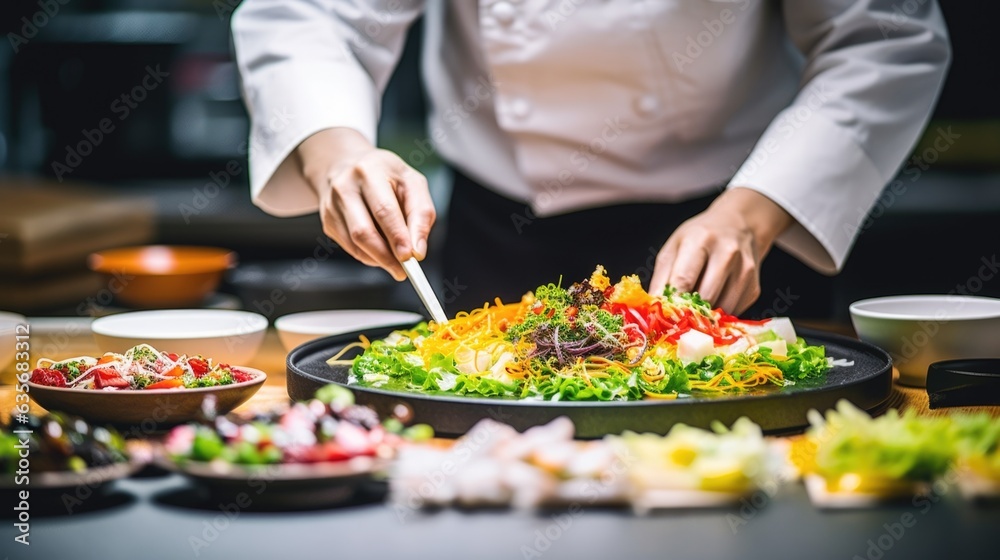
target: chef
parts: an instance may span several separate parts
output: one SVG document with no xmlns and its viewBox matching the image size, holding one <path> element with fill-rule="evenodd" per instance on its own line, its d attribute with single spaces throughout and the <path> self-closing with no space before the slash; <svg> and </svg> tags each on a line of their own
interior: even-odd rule
<svg viewBox="0 0 1000 560">
<path fill-rule="evenodd" d="M 742 312 L 759 297 L 761 262 L 774 245 L 817 271 L 832 275 L 842 267 L 867 213 L 921 135 L 940 90 L 951 54 L 945 24 L 935 0 L 560 0 L 356 0 L 245 0 L 234 15 L 232 27 L 245 98 L 251 115 L 250 179 L 254 203 L 271 214 L 285 217 L 319 211 L 325 232 L 353 257 L 403 280 L 402 259 L 424 259 L 436 214 L 425 177 L 414 169 L 434 151 L 453 169 L 454 178 L 443 253 L 451 310 L 480 306 L 498 294 L 508 300 L 542 282 L 583 279 L 600 262 L 614 275 L 640 273 L 653 293 L 668 285 L 697 292 L 730 312 Z M 381 95 L 398 60 L 409 26 L 424 15 L 423 74 L 431 105 L 428 134 L 397 154 L 375 147 Z"/>
</svg>

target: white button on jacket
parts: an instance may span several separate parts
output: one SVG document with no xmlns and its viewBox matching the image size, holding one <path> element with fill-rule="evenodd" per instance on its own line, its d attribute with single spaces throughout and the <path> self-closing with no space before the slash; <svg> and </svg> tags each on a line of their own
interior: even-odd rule
<svg viewBox="0 0 1000 560">
<path fill-rule="evenodd" d="M 944 21 L 935 0 L 571 0 L 245 0 L 235 13 L 232 26 L 245 97 L 252 117 L 250 169 L 254 203 L 276 216 L 316 212 L 317 201 L 289 154 L 308 136 L 329 127 L 352 126 L 374 142 L 381 94 L 399 57 L 407 27 L 423 12 L 427 18 L 423 66 L 432 109 L 428 138 L 446 160 L 480 182 L 513 199 L 527 201 L 540 216 L 626 201 L 678 201 L 704 194 L 721 185 L 752 187 L 784 207 L 798 222 L 778 240 L 779 245 L 822 272 L 834 272 L 842 266 L 865 215 L 912 148 L 927 121 L 951 57 Z M 412 154 L 426 154 L 427 139 L 415 139 Z"/>
<path fill-rule="evenodd" d="M 501 24 L 506 25 L 512 22 L 516 14 L 514 6 L 509 1 L 501 1 L 493 4 L 491 10 L 493 15 Z"/>
</svg>

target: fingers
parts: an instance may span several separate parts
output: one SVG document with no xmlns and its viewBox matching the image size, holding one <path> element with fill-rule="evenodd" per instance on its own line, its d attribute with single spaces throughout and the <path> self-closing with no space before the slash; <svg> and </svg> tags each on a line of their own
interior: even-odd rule
<svg viewBox="0 0 1000 560">
<path fill-rule="evenodd" d="M 436 214 L 427 183 L 426 178 L 415 170 L 409 169 L 409 171 L 403 174 L 402 179 L 397 188 L 397 195 L 401 200 L 411 238 L 413 255 L 418 260 L 423 260 L 426 256 L 428 236 L 436 218 Z"/>
<path fill-rule="evenodd" d="M 698 291 L 705 299 L 729 313 L 737 314 L 746 310 L 760 296 L 759 272 L 757 264 L 750 247 L 729 248 L 720 247 L 714 253 L 699 284 Z"/>
<path fill-rule="evenodd" d="M 396 261 L 402 261 L 412 257 L 412 246 L 410 233 L 395 190 L 399 182 L 395 177 L 390 176 L 384 168 L 358 166 L 354 174 L 359 183 L 363 200 L 375 222 L 388 243 Z M 371 245 L 378 250 L 386 246 L 386 242 L 376 243 L 372 240 Z"/>
<path fill-rule="evenodd" d="M 726 232 L 725 228 L 706 230 L 694 224 L 685 224 L 675 232 L 657 255 L 656 266 L 651 280 L 649 294 L 660 294 L 667 283 L 681 291 L 696 291 L 714 306 L 735 314 L 746 310 L 760 296 L 759 269 L 750 238 Z"/>
<path fill-rule="evenodd" d="M 694 291 L 708 259 L 710 249 L 702 243 L 696 242 L 689 237 L 681 241 L 667 280 L 669 284 L 680 291 L 688 292 Z"/>
<path fill-rule="evenodd" d="M 738 297 L 731 294 L 735 290 L 731 288 L 725 293 L 724 290 L 734 268 L 739 265 L 738 259 L 739 253 L 735 251 L 729 252 L 717 246 L 709 259 L 696 289 L 702 297 L 717 307 L 730 308 L 724 304 L 735 304 Z"/>
<path fill-rule="evenodd" d="M 737 283 L 743 287 L 741 296 L 730 313 L 737 314 L 742 313 L 754 303 L 761 296 L 761 287 L 759 273 L 759 267 L 756 260 L 744 261 Z"/>
<path fill-rule="evenodd" d="M 382 267 L 398 280 L 406 279 L 400 262 L 413 257 L 421 259 L 426 255 L 427 238 L 436 217 L 425 178 L 392 153 L 378 150 L 328 179 L 328 183 L 318 190 L 321 194 L 321 216 L 325 232 L 342 246 L 346 252 L 365 264 Z"/>
<path fill-rule="evenodd" d="M 650 282 L 649 293 L 656 295 L 662 294 L 666 285 L 671 272 L 674 260 L 676 256 L 677 242 L 676 235 L 671 236 L 657 255 L 653 273 Z"/>
<path fill-rule="evenodd" d="M 368 208 L 360 195 L 343 197 L 339 203 L 344 216 L 350 240 L 363 251 L 381 267 L 387 271 L 398 281 L 405 279 L 405 273 L 402 268 L 399 261 L 388 246 L 380 231 L 374 222 Z"/>
<path fill-rule="evenodd" d="M 323 205 L 327 208 L 321 211 L 321 221 L 323 225 L 324 233 L 336 242 L 344 251 L 357 260 L 369 266 L 380 266 L 375 260 L 368 256 L 366 252 L 360 249 L 351 239 L 346 224 L 346 220 L 337 208 L 331 205 Z"/>
</svg>

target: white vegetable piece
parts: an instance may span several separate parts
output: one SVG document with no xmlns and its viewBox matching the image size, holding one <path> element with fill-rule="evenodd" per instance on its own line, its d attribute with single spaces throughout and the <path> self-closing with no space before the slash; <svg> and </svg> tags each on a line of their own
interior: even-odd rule
<svg viewBox="0 0 1000 560">
<path fill-rule="evenodd" d="M 484 457 L 469 462 L 467 466 L 454 474 L 457 501 L 462 504 L 471 505 L 480 505 L 487 504 L 500 505 L 508 503 L 511 497 L 512 489 L 506 486 L 502 477 L 505 465 L 488 457 Z"/>
<path fill-rule="evenodd" d="M 786 340 L 779 339 L 778 340 L 766 341 L 760 343 L 748 349 L 747 354 L 754 354 L 759 348 L 764 347 L 770 348 L 772 352 L 772 355 L 781 356 L 787 356 L 788 353 Z"/>
<path fill-rule="evenodd" d="M 440 376 L 437 382 L 438 386 L 441 390 L 448 391 L 454 389 L 458 381 L 458 375 L 442 370 L 440 372 Z"/>
<path fill-rule="evenodd" d="M 759 325 L 754 324 L 740 323 L 741 329 L 756 339 L 762 338 L 770 338 L 770 336 L 761 336 L 772 333 L 789 344 L 795 343 L 797 339 L 796 332 L 789 318 L 783 317 L 775 317 Z"/>
<path fill-rule="evenodd" d="M 686 332 L 679 337 L 678 342 L 677 356 L 683 363 L 699 362 L 705 357 L 714 353 L 715 349 L 713 337 L 699 331 L 693 329 Z"/>
<path fill-rule="evenodd" d="M 507 364 L 512 362 L 516 359 L 513 353 L 506 351 L 505 350 L 490 368 L 491 373 L 488 376 L 504 383 L 510 383 L 514 380 L 507 374 L 506 369 Z"/>
<path fill-rule="evenodd" d="M 719 355 L 727 356 L 747 352 L 751 345 L 749 341 L 746 337 L 742 337 L 731 344 L 720 349 Z"/>
<path fill-rule="evenodd" d="M 467 346 L 461 346 L 455 351 L 454 356 L 456 364 L 456 369 L 465 374 L 471 374 L 486 371 L 493 363 L 492 348 L 485 350 L 479 350 L 473 349 Z"/>
<path fill-rule="evenodd" d="M 623 502 L 626 497 L 628 477 L 613 469 L 619 457 L 606 441 L 580 442 L 573 441 L 574 425 L 567 417 L 560 417 L 545 425 L 532 427 L 520 435 L 510 426 L 491 420 L 482 420 L 448 450 L 418 445 L 402 447 L 390 470 L 390 502 L 408 508 L 456 503 L 472 506 L 509 504 L 517 508 L 533 508 L 544 504 L 586 500 L 590 504 Z"/>
<path fill-rule="evenodd" d="M 788 344 L 794 344 L 798 338 L 790 319 L 786 317 L 776 317 L 762 325 L 766 328 L 773 331 Z"/>
</svg>

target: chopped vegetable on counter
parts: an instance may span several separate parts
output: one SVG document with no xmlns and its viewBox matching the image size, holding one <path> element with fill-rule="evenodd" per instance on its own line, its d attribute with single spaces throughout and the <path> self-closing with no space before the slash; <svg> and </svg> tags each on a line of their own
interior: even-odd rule
<svg viewBox="0 0 1000 560">
<path fill-rule="evenodd" d="M 215 417 L 211 422 L 178 426 L 169 433 L 164 444 L 167 454 L 175 461 L 213 461 L 249 465 L 336 462 L 364 456 L 392 456 L 396 445 L 403 441 L 419 441 L 433 437 L 433 431 L 426 425 L 404 426 L 398 418 L 391 418 L 382 423 L 374 410 L 354 403 L 353 394 L 345 388 L 331 384 L 318 390 L 314 399 L 293 404 L 283 413 L 260 414 L 247 419 L 235 415 Z"/>
<path fill-rule="evenodd" d="M 951 420 L 946 417 L 919 417 L 912 409 L 901 414 L 895 409 L 888 410 L 884 415 L 874 418 L 843 399 L 824 416 L 816 411 L 810 411 L 809 418 L 811 426 L 805 439 L 800 442 L 797 464 L 804 473 L 821 479 L 825 483 L 826 491 L 878 495 L 912 494 L 918 489 L 918 483 L 928 483 L 945 474 L 952 465 L 955 455 L 955 444 Z"/>
<path fill-rule="evenodd" d="M 65 471 L 82 472 L 90 468 L 99 467 L 128 462 L 129 458 L 123 437 L 114 428 L 92 425 L 80 418 L 60 413 L 54 412 L 41 416 L 30 414 L 26 415 L 27 422 L 15 422 L 13 416 L 6 425 L 0 425 L 0 473 L 12 474 L 19 470 L 19 461 L 26 456 L 21 454 L 21 445 L 27 439 L 27 456 L 30 460 L 30 472 L 60 472 Z"/>
<path fill-rule="evenodd" d="M 766 482 L 775 480 L 785 472 L 784 459 L 764 437 L 759 426 L 743 416 L 728 430 L 719 422 L 710 431 L 679 424 L 675 425 L 666 436 L 626 432 L 620 436 L 608 436 L 611 441 L 634 459 L 630 469 L 630 479 L 637 488 L 643 490 L 700 490 L 741 494 L 753 491 Z"/>
</svg>

